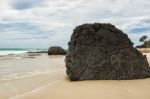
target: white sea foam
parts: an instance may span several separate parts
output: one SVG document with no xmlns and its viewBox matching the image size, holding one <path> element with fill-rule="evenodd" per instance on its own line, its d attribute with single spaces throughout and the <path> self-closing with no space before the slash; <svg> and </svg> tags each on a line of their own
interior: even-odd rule
<svg viewBox="0 0 150 99">
<path fill-rule="evenodd" d="M 16 55 L 26 53 L 28 51 L 0 51 L 0 55 Z"/>
</svg>

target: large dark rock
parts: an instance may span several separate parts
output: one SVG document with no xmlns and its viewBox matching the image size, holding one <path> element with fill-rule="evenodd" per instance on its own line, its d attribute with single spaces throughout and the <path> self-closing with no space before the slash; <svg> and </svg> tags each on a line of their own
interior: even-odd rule
<svg viewBox="0 0 150 99">
<path fill-rule="evenodd" d="M 65 55 L 66 53 L 66 51 L 62 48 L 58 46 L 53 46 L 55 47 L 50 47 L 48 51 L 48 55 Z"/>
<path fill-rule="evenodd" d="M 110 24 L 104 24 L 97 23 L 93 24 L 84 24 L 76 27 L 74 30 L 69 43 L 69 47 L 65 61 L 66 61 L 66 66 L 67 70 L 66 71 L 68 75 L 71 80 L 121 80 L 134 79 L 138 79 L 150 77 L 150 68 L 146 58 L 147 57 L 143 55 L 133 47 L 133 44 L 126 34 L 121 31 L 114 26 Z"/>
</svg>

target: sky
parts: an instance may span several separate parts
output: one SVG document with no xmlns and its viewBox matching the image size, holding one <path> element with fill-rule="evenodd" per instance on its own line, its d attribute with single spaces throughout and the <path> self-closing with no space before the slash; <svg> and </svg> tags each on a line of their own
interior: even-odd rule
<svg viewBox="0 0 150 99">
<path fill-rule="evenodd" d="M 69 40 L 74 28 L 79 25 L 86 23 L 110 23 L 114 25 L 128 34 L 129 38 L 134 42 L 134 46 L 141 44 L 138 39 L 143 35 L 146 35 L 150 37 L 150 0 L 0 0 L 0 5 L 1 3 L 0 10 L 0 48 L 47 48 L 51 46 L 55 46 L 57 45 L 66 48 Z"/>
</svg>

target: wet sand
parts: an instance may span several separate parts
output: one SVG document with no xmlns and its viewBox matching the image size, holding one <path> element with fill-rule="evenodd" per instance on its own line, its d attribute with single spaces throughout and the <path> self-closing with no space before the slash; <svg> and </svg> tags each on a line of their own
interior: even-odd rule
<svg viewBox="0 0 150 99">
<path fill-rule="evenodd" d="M 15 97 L 22 95 L 27 95 L 43 88 L 53 84 L 63 79 L 63 76 L 60 76 L 60 73 L 65 71 L 64 64 L 64 56 L 48 56 L 47 54 L 43 53 L 41 55 L 37 54 L 31 54 L 31 53 L 28 55 L 21 55 L 21 57 L 19 58 L 13 58 L 11 54 L 11 56 L 7 56 L 6 59 L 1 59 L 0 62 L 0 73 L 2 74 L 3 72 L 3 70 L 6 74 L 0 75 L 0 99 L 15 99 Z M 31 56 L 35 56 L 33 58 L 29 57 Z M 7 58 L 7 57 L 11 57 L 12 58 Z M 16 75 L 13 74 L 15 73 Z M 9 70 L 6 70 L 7 69 Z"/>
<path fill-rule="evenodd" d="M 80 81 L 72 82 L 68 80 L 66 75 L 65 73 L 65 69 L 60 72 L 59 72 L 57 76 L 61 78 L 59 81 L 52 84 L 44 87 L 39 90 L 33 91 L 35 92 L 30 92 L 27 94 L 23 94 L 13 98 L 14 99 L 150 99 L 150 78 L 146 79 L 134 80 L 120 80 L 122 81 L 116 80 L 102 80 L 84 81 Z M 147 53 L 149 62 L 150 62 L 150 54 L 148 54 Z M 64 66 L 63 66 L 64 68 L 66 67 Z"/>
</svg>

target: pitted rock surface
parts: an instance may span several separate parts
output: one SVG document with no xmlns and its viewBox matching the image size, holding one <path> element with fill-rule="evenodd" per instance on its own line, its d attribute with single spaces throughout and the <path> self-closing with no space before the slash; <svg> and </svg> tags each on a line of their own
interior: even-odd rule
<svg viewBox="0 0 150 99">
<path fill-rule="evenodd" d="M 76 27 L 73 32 L 70 42 L 68 43 L 69 47 L 66 57 L 65 61 L 66 63 L 66 72 L 70 79 L 71 80 L 121 80 L 134 79 L 138 79 L 150 77 L 150 69 L 146 56 L 142 55 L 138 50 L 133 47 L 133 44 L 126 34 L 121 31 L 121 30 L 117 29 L 114 25 L 108 24 L 95 23 L 93 24 L 84 24 Z"/>
</svg>

